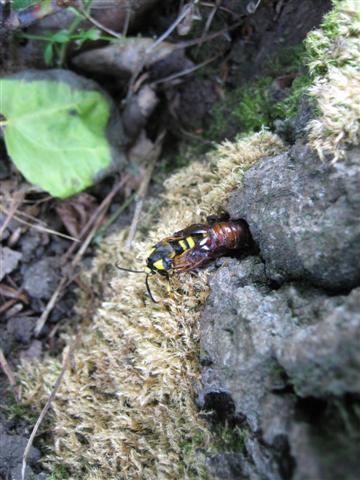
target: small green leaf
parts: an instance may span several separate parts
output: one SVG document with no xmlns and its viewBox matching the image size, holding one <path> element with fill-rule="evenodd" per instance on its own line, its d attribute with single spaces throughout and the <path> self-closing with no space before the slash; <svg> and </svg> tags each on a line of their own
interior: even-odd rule
<svg viewBox="0 0 360 480">
<path fill-rule="evenodd" d="M 71 36 L 69 34 L 66 30 L 60 30 L 50 37 L 52 42 L 61 43 L 67 43 L 71 40 Z"/>
<path fill-rule="evenodd" d="M 48 43 L 45 48 L 44 51 L 44 60 L 46 65 L 49 66 L 52 64 L 53 60 L 53 45 L 52 43 Z"/>
<path fill-rule="evenodd" d="M 15 10 L 19 10 L 24 9 L 28 7 L 37 3 L 42 3 L 38 0 L 13 0 L 12 3 L 12 8 Z"/>
<path fill-rule="evenodd" d="M 112 159 L 111 152 L 105 133 L 110 114 L 110 104 L 100 92 L 93 90 L 80 90 L 60 81 L 44 80 L 0 79 L 0 113 L 6 117 L 6 125 L 4 129 L 4 137 L 8 153 L 17 167 L 28 181 L 40 187 L 55 197 L 66 198 L 93 184 L 95 178 L 109 168 Z"/>
<path fill-rule="evenodd" d="M 101 35 L 101 34 L 100 30 L 94 27 L 95 28 L 92 28 L 82 32 L 81 35 L 82 39 L 86 40 L 90 40 L 94 41 L 99 39 Z"/>
</svg>

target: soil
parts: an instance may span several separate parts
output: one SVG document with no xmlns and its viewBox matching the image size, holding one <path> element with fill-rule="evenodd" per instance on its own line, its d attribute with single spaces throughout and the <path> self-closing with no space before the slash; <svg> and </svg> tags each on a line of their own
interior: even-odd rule
<svg viewBox="0 0 360 480">
<path fill-rule="evenodd" d="M 157 131 L 167 128 L 166 150 L 171 149 L 167 158 L 176 159 L 178 140 L 194 141 L 211 123 L 211 108 L 232 89 L 252 80 L 262 73 L 271 58 L 277 55 L 287 46 L 299 45 L 310 30 L 319 24 L 323 14 L 330 8 L 330 1 L 269 0 L 261 2 L 255 13 L 250 16 L 247 7 L 249 2 L 224 0 L 206 34 L 212 34 L 242 19 L 238 27 L 221 35 L 213 42 L 186 49 L 187 59 L 196 64 L 215 56 L 215 60 L 200 70 L 162 88 L 158 92 L 160 102 L 148 120 L 146 127 L 149 137 L 155 138 Z M 55 231 L 63 235 L 72 235 L 59 211 L 60 201 L 49 197 L 42 193 L 31 191 L 25 195 L 26 202 L 19 205 L 17 210 L 36 218 L 20 217 L 39 227 L 30 226 L 18 221 L 19 216 L 12 217 L 2 236 L 2 266 L 0 284 L 0 346 L 12 371 L 16 370 L 21 360 L 34 361 L 42 358 L 43 354 L 58 355 L 63 346 L 60 334 L 77 321 L 75 308 L 77 295 L 75 287 L 88 291 L 81 283 L 71 283 L 52 310 L 39 336 L 34 333 L 36 325 L 68 267 L 68 262 L 63 262 L 64 256 L 72 244 L 72 240 L 48 232 Z M 34 419 L 14 414 L 15 400 L 7 378 L 0 369 L 0 463 L 0 479 L 19 478 L 18 465 Z M 158 2 L 149 16 L 138 23 L 131 35 L 161 35 L 178 16 L 178 1 Z M 11 198 L 24 184 L 6 155 L 4 145 L 0 141 L 0 172 L 1 192 Z M 89 74 L 120 103 L 127 85 L 108 75 Z M 112 180 L 105 180 L 89 190 L 87 219 L 108 194 L 112 184 Z M 116 195 L 108 214 L 116 211 L 137 187 L 137 181 Z M 193 38 L 201 37 L 210 9 L 201 11 L 202 21 L 194 20 Z M 133 204 L 124 211 L 111 228 L 116 229 L 128 224 L 133 214 Z M 92 242 L 78 270 L 88 269 L 98 246 Z M 150 73 L 160 78 L 169 73 L 163 64 Z M 40 452 L 35 448 L 30 455 L 30 465 L 38 459 Z M 185 41 L 190 38 L 173 34 L 172 41 Z M 81 229 L 80 219 L 73 213 L 71 219 Z M 0 226 L 6 221 L 7 214 L 1 213 Z M 95 301 L 102 296 L 102 291 L 95 291 Z M 159 193 L 159 184 L 152 186 L 153 191 Z M 5 455 L 4 451 L 12 451 L 13 455 Z M 11 200 L 6 206 L 8 211 L 11 207 Z M 170 169 L 177 166 L 170 161 Z M 169 159 L 164 167 L 168 171 Z"/>
</svg>

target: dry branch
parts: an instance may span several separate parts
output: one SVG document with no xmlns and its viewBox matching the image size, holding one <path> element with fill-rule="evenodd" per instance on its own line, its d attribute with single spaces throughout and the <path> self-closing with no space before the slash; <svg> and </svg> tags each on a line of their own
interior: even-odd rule
<svg viewBox="0 0 360 480">
<path fill-rule="evenodd" d="M 0 365 L 8 379 L 15 399 L 17 403 L 19 402 L 19 398 L 18 389 L 17 389 L 15 377 L 9 365 L 3 352 L 1 348 L 0 349 Z"/>
<path fill-rule="evenodd" d="M 38 430 L 50 407 L 52 402 L 55 397 L 58 390 L 60 386 L 65 373 L 68 367 L 73 356 L 75 350 L 79 344 L 82 337 L 83 332 L 85 328 L 84 324 L 77 334 L 66 356 L 60 373 L 56 381 L 49 397 L 39 416 L 30 436 L 24 451 L 22 463 L 22 467 L 21 476 L 22 480 L 25 480 L 25 476 L 27 463 L 27 458 Z"/>
<path fill-rule="evenodd" d="M 137 196 L 134 215 L 130 227 L 128 237 L 126 241 L 125 248 L 126 250 L 130 250 L 132 242 L 135 236 L 143 205 L 148 189 L 152 176 L 156 162 L 160 154 L 162 141 L 165 135 L 165 130 L 159 134 L 159 135 L 154 144 L 151 154 L 151 158 L 146 170 L 138 191 Z"/>
<path fill-rule="evenodd" d="M 65 276 L 60 281 L 57 287 L 49 301 L 44 311 L 37 321 L 35 329 L 35 335 L 38 336 L 41 332 L 49 316 L 57 301 L 63 293 L 65 286 L 73 281 L 76 268 L 90 243 L 101 224 L 112 201 L 115 196 L 125 184 L 128 178 L 127 174 L 112 189 L 91 217 L 85 226 L 81 235 L 82 236 L 84 232 L 88 232 L 87 236 L 82 242 L 79 250 L 71 262 L 71 267 Z M 73 244 L 65 255 L 66 260 L 73 252 L 75 244 Z M 94 227 L 89 231 L 90 227 Z"/>
</svg>

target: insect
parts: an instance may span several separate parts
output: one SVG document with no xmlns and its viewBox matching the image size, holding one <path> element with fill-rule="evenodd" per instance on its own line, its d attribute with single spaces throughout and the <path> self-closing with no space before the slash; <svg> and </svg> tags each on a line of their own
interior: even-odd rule
<svg viewBox="0 0 360 480">
<path fill-rule="evenodd" d="M 248 227 L 245 221 L 241 220 L 235 221 L 230 220 L 224 221 L 217 220 L 217 217 L 208 217 L 208 223 L 200 224 L 194 224 L 163 239 L 153 246 L 146 261 L 146 266 L 143 271 L 127 269 L 117 266 L 122 270 L 137 273 L 146 273 L 145 283 L 148 293 L 151 299 L 155 302 L 150 289 L 148 281 L 149 276 L 157 273 L 167 277 L 171 274 L 181 272 L 190 271 L 203 266 L 215 259 L 225 254 L 240 250 L 246 250 L 251 246 L 252 240 Z"/>
</svg>

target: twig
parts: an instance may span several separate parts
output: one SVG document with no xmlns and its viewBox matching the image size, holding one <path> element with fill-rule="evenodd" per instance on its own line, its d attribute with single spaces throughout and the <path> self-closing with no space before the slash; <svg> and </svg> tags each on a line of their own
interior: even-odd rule
<svg viewBox="0 0 360 480">
<path fill-rule="evenodd" d="M 134 85 L 138 76 L 144 67 L 148 58 L 149 53 L 152 51 L 172 33 L 180 22 L 185 18 L 190 8 L 192 8 L 194 1 L 193 1 L 184 8 L 182 12 L 168 28 L 145 52 L 144 56 L 137 68 L 132 75 L 129 84 L 126 99 L 127 102 L 133 93 Z"/>
<path fill-rule="evenodd" d="M 181 77 L 189 74 L 201 68 L 214 61 L 221 56 L 223 54 L 219 54 L 199 64 L 184 70 L 155 81 L 150 84 L 150 86 L 157 85 L 157 84 L 167 82 Z"/>
<path fill-rule="evenodd" d="M 0 314 L 4 313 L 5 312 L 13 306 L 19 300 L 15 298 L 9 300 L 2 305 L 1 304 L 0 310 Z"/>
<path fill-rule="evenodd" d="M 17 286 L 13 287 L 11 287 L 3 283 L 0 283 L 0 295 L 4 296 L 5 297 L 17 300 L 19 300 L 24 303 L 29 303 L 26 293 L 25 293 L 20 290 L 19 290 Z M 11 278 L 9 275 L 9 279 L 11 280 Z"/>
<path fill-rule="evenodd" d="M 38 223 L 39 224 L 41 224 L 46 227 L 46 222 L 42 220 L 35 217 L 34 216 L 20 210 L 19 211 L 18 209 L 16 214 L 19 216 L 22 216 L 31 220 Z M 23 204 L 25 204 L 27 202 L 24 200 Z"/>
<path fill-rule="evenodd" d="M 1 239 L 4 232 L 14 215 L 18 207 L 22 202 L 26 192 L 22 190 L 16 193 L 15 192 L 15 197 L 9 211 L 5 211 L 4 207 L 0 206 L 1 211 L 7 215 L 7 217 L 4 222 L 0 228 L 0 239 Z"/>
<path fill-rule="evenodd" d="M 126 15 L 124 23 L 123 31 L 122 33 L 123 37 L 126 37 L 128 32 L 131 17 L 132 9 L 132 5 L 131 7 L 132 1 L 133 0 L 128 0 L 126 3 Z"/>
<path fill-rule="evenodd" d="M 89 13 L 88 13 L 84 7 L 83 2 L 80 3 L 82 3 L 82 7 L 78 7 L 77 10 L 93 24 L 100 29 L 104 31 L 112 36 L 119 39 L 123 39 L 124 37 L 123 35 L 107 27 L 99 22 Z"/>
<path fill-rule="evenodd" d="M 141 183 L 137 194 L 137 198 L 135 206 L 135 210 L 133 218 L 130 227 L 128 236 L 125 245 L 125 250 L 130 250 L 132 242 L 135 236 L 143 205 L 147 192 L 150 182 L 154 168 L 160 152 L 161 143 L 165 135 L 165 130 L 159 134 L 159 135 L 154 143 L 151 155 L 151 158 Z"/>
<path fill-rule="evenodd" d="M 235 17 L 239 17 L 239 14 L 227 7 L 220 5 L 219 4 L 218 9 L 223 11 Z M 215 4 L 210 2 L 200 2 L 200 4 L 201 6 L 213 8 Z"/>
<path fill-rule="evenodd" d="M 103 221 L 104 217 L 105 217 L 108 206 L 108 204 L 105 209 L 100 213 L 93 227 L 82 244 L 74 258 L 71 264 L 73 268 L 75 268 L 84 254 L 86 250 L 91 242 L 93 237 Z"/>
<path fill-rule="evenodd" d="M 28 441 L 23 454 L 21 476 L 22 480 L 25 480 L 25 476 L 27 463 L 27 458 L 38 430 L 50 407 L 52 402 L 56 395 L 60 386 L 65 373 L 68 367 L 73 356 L 75 350 L 78 346 L 80 342 L 83 332 L 85 328 L 85 323 L 79 331 L 76 336 L 65 358 L 62 369 L 57 379 L 45 405 L 42 410 L 35 424 Z"/>
<path fill-rule="evenodd" d="M 61 293 L 63 288 L 65 285 L 67 281 L 68 277 L 66 276 L 61 279 L 56 289 L 53 293 L 45 309 L 37 321 L 36 324 L 34 331 L 35 336 L 39 336 L 46 322 L 48 317 L 55 305 Z"/>
<path fill-rule="evenodd" d="M 42 224 L 31 223 L 19 217 L 20 216 L 14 213 L 11 216 L 11 209 L 9 212 L 4 208 L 0 206 L 0 210 L 6 214 L 8 214 L 8 218 L 11 220 L 12 217 L 16 219 L 16 221 L 29 227 L 44 232 L 58 236 L 67 239 L 71 240 L 76 243 L 80 241 L 79 240 L 73 237 L 54 230 L 41 225 Z M 2 231 L 1 230 L 0 233 L 0 237 L 2 233 Z M 5 228 L 7 225 L 6 223 Z"/>
<path fill-rule="evenodd" d="M 186 48 L 197 45 L 201 42 L 204 43 L 213 40 L 227 32 L 232 31 L 243 23 L 243 19 L 242 19 L 218 31 L 207 35 L 203 38 L 199 38 L 191 40 L 189 40 L 177 43 L 174 47 L 174 49 L 179 49 Z"/>
<path fill-rule="evenodd" d="M 247 6 L 246 9 L 249 14 L 254 14 L 258 8 L 261 2 L 261 0 L 256 0 L 258 1 L 250 1 Z"/>
<path fill-rule="evenodd" d="M 56 289 L 50 299 L 44 311 L 37 321 L 35 329 L 35 335 L 38 336 L 42 330 L 51 312 L 60 296 L 63 294 L 63 290 L 66 285 L 72 281 L 71 277 L 73 276 L 75 269 L 89 245 L 97 230 L 100 226 L 113 198 L 123 186 L 128 178 L 127 174 L 120 182 L 115 185 L 101 204 L 101 209 L 97 208 L 91 218 L 97 221 L 93 221 L 94 225 L 90 232 L 88 234 L 71 263 L 71 267 L 66 275 L 60 281 Z M 97 212 L 97 217 L 93 216 Z M 67 253 L 68 254 L 70 249 L 69 249 Z M 89 224 L 88 220 L 87 226 Z"/>
<path fill-rule="evenodd" d="M 19 403 L 19 397 L 15 378 L 13 373 L 1 348 L 0 349 L 0 365 L 2 368 L 9 381 L 16 403 Z"/>
<path fill-rule="evenodd" d="M 198 53 L 199 48 L 200 48 L 203 43 L 204 39 L 208 32 L 215 16 L 219 6 L 219 2 L 220 1 L 216 0 L 216 2 L 211 10 L 206 22 L 205 25 L 204 29 L 201 36 L 199 44 L 198 44 L 196 53 Z"/>
<path fill-rule="evenodd" d="M 124 185 L 128 179 L 130 175 L 125 175 L 121 181 L 116 185 L 113 188 L 100 204 L 95 210 L 87 222 L 82 229 L 79 236 L 80 242 L 83 238 L 89 231 L 93 225 L 101 211 L 108 206 L 114 197 L 118 192 Z M 63 256 L 62 259 L 63 265 L 74 252 L 77 246 L 76 244 L 72 244 Z"/>
<path fill-rule="evenodd" d="M 187 48 L 193 46 L 213 40 L 227 32 L 232 31 L 243 23 L 243 20 L 239 20 L 233 24 L 218 31 L 207 35 L 203 38 L 199 38 L 178 43 L 174 46 L 174 50 Z M 126 98 L 126 102 L 128 101 L 133 93 L 137 77 L 146 63 L 146 54 L 143 60 L 137 69 L 133 74 L 129 82 L 128 90 Z"/>
<path fill-rule="evenodd" d="M 109 218 L 100 229 L 96 232 L 94 240 L 96 242 L 100 240 L 108 229 L 117 219 L 121 214 L 133 201 L 136 196 L 136 193 L 134 193 L 128 197 L 119 207 Z"/>
<path fill-rule="evenodd" d="M 151 52 L 153 50 L 162 42 L 175 30 L 178 25 L 185 17 L 193 6 L 195 2 L 193 0 L 192 2 L 185 6 L 182 12 L 168 28 L 163 34 L 158 37 L 156 41 L 147 49 L 145 53 L 147 54 Z"/>
</svg>

